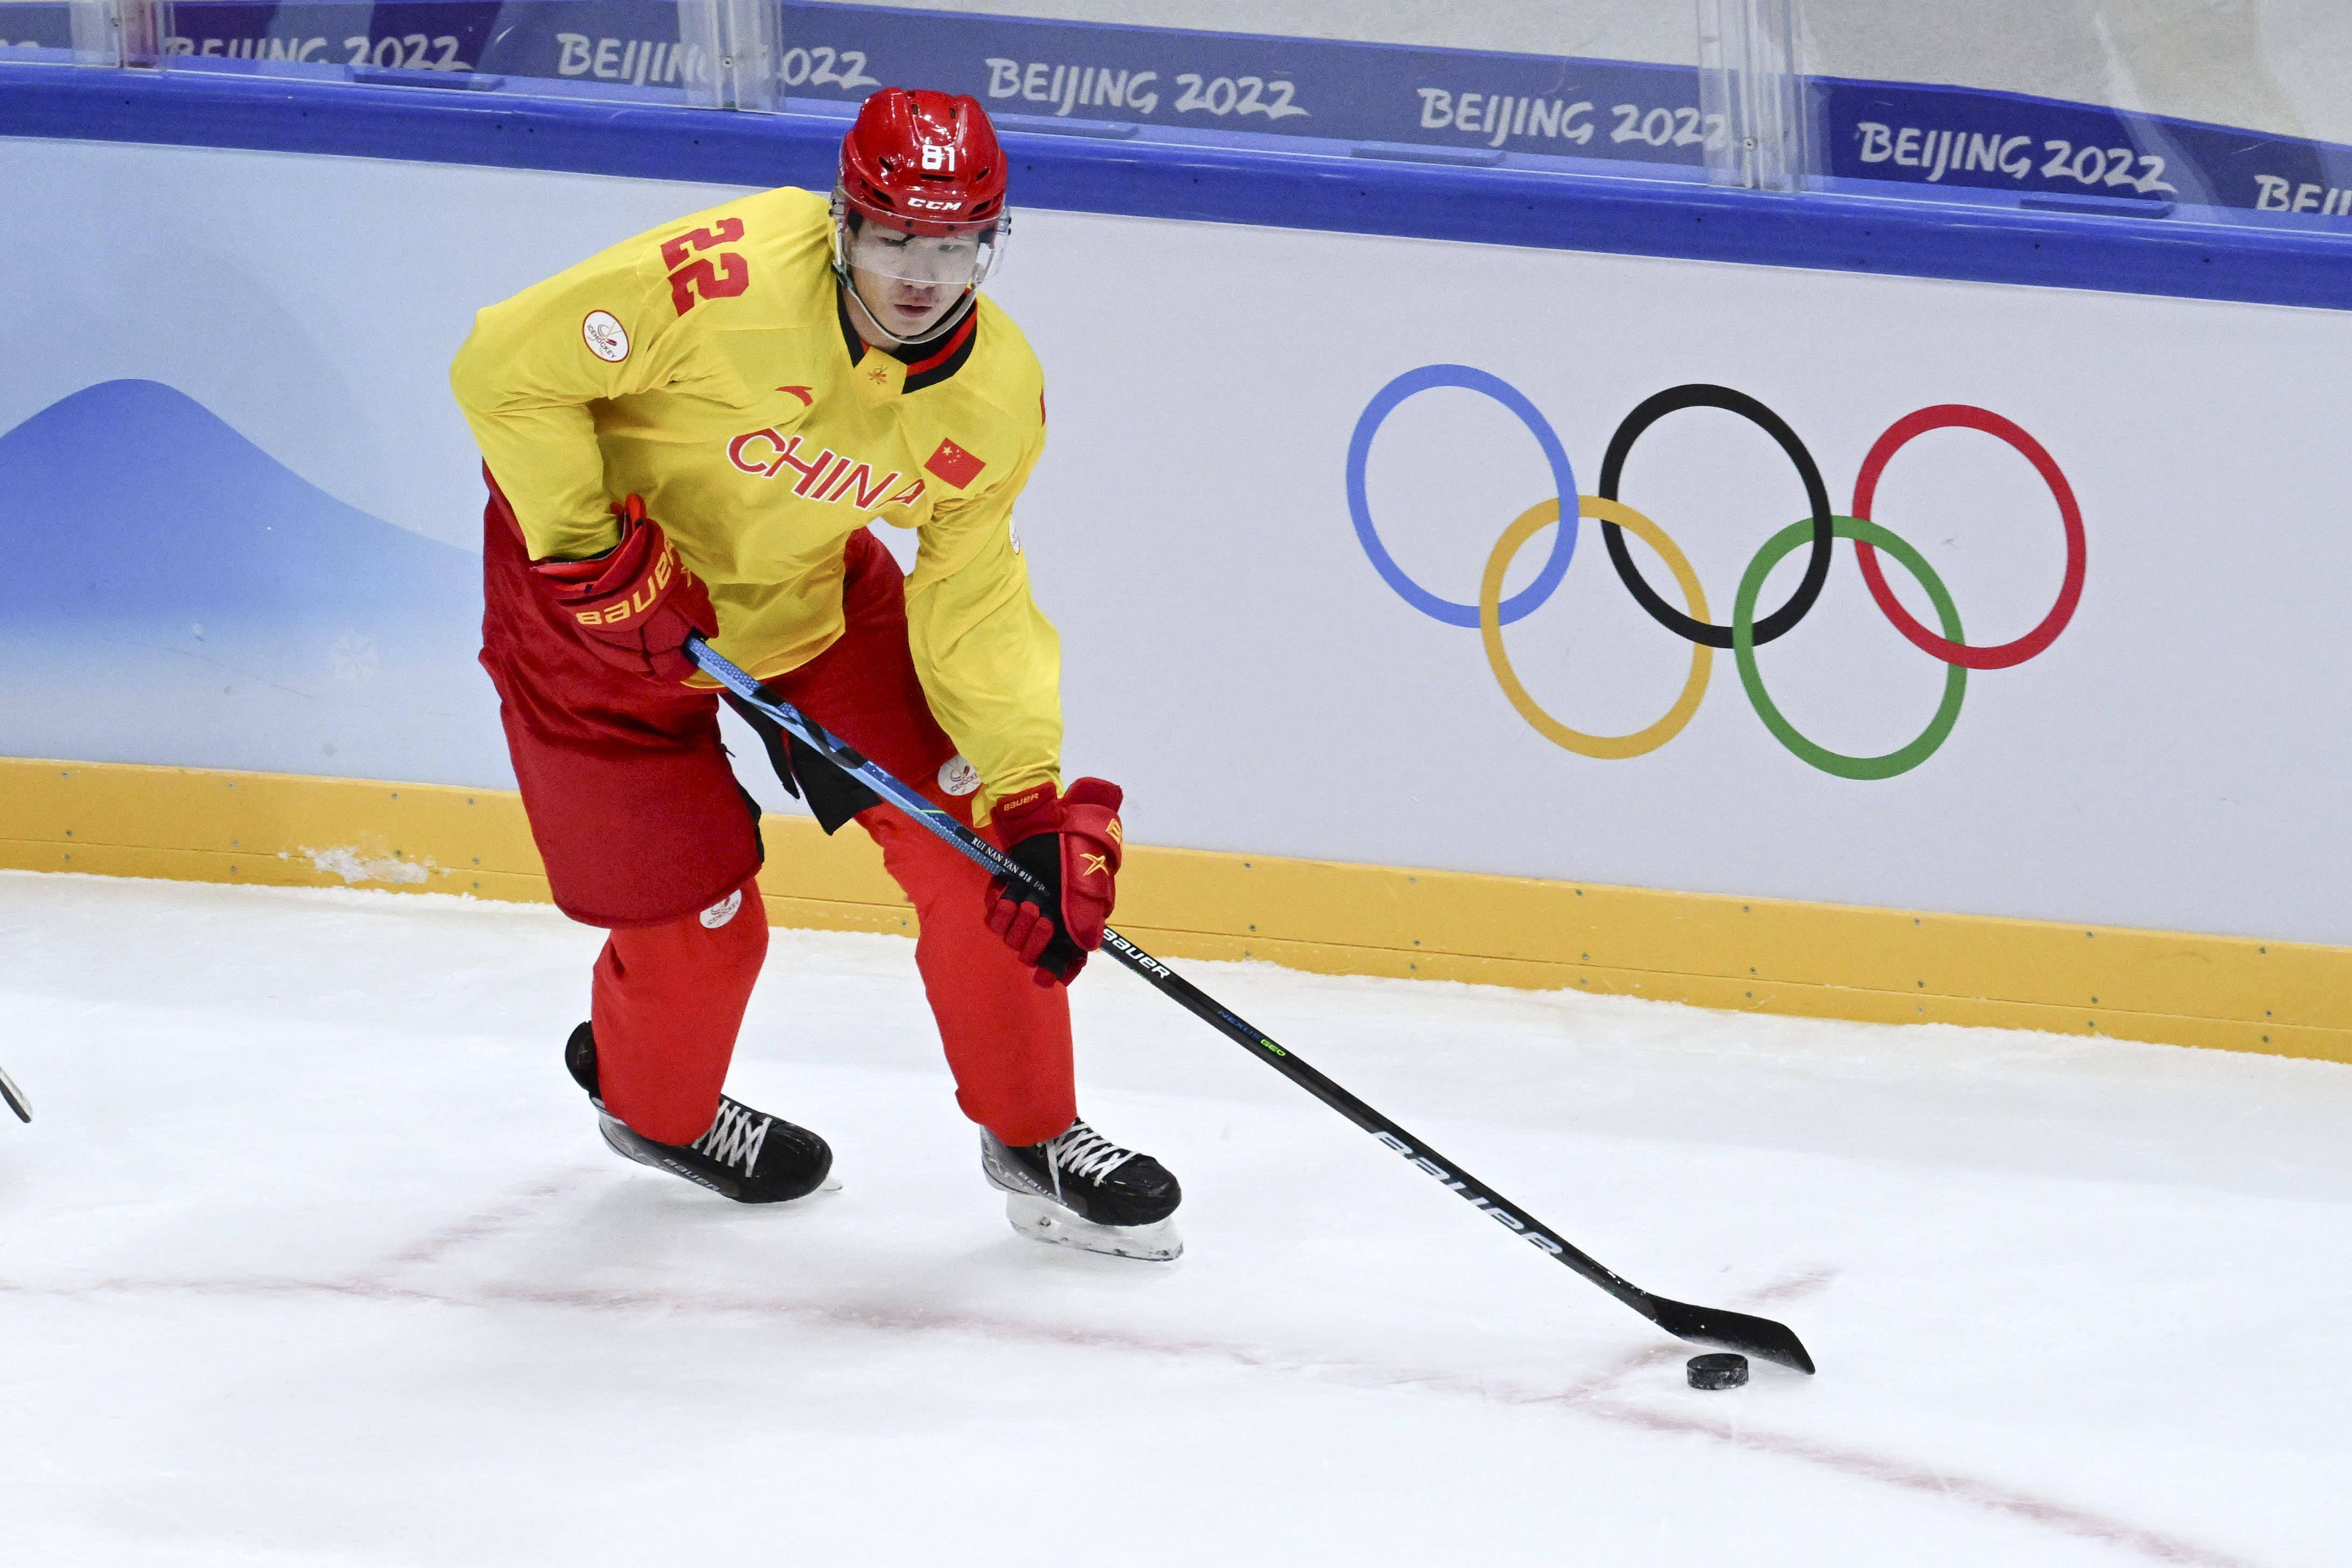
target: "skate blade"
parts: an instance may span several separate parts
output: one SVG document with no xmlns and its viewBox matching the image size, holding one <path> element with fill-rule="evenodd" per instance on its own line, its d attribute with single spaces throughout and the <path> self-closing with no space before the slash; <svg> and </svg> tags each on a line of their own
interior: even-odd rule
<svg viewBox="0 0 2352 1568">
<path fill-rule="evenodd" d="M 1006 1213 L 1013 1230 L 1028 1238 L 1105 1255 L 1150 1261 L 1171 1261 L 1182 1256 L 1183 1245 L 1171 1218 L 1135 1226 L 1108 1226 L 1091 1223 L 1042 1198 L 1024 1194 L 1008 1194 Z"/>
</svg>

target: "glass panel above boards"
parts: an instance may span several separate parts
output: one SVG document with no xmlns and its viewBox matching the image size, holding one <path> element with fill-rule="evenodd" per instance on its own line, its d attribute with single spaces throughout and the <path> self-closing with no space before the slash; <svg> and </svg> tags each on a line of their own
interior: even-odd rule
<svg viewBox="0 0 2352 1568">
<path fill-rule="evenodd" d="M 1937 199 L 2007 201 L 2025 207 L 2352 231 L 2352 6 L 2340 0 L 1943 0 L 1936 5 L 1887 5 L 1877 0 L 1803 0 L 1798 56 L 1811 114 L 1818 187 Z"/>
<path fill-rule="evenodd" d="M 814 0 L 0 0 L 0 58 L 836 117 L 886 83 L 971 93 L 1011 132 L 1276 149 L 1302 154 L 1731 186 L 1770 196 L 1797 193 L 2352 233 L 2352 2 L 2323 0 L 940 0 L 887 5 Z"/>
</svg>

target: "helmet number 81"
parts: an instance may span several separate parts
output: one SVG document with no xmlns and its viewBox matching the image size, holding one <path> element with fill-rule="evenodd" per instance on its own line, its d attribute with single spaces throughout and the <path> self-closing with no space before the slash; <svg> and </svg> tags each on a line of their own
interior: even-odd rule
<svg viewBox="0 0 2352 1568">
<path fill-rule="evenodd" d="M 950 145 L 926 143 L 922 149 L 922 166 L 925 171 L 945 171 L 952 173 L 955 168 L 955 149 Z"/>
</svg>

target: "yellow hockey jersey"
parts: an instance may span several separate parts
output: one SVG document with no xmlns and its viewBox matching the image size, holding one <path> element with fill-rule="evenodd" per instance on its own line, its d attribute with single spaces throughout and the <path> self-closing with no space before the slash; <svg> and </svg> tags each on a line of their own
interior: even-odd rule
<svg viewBox="0 0 2352 1568">
<path fill-rule="evenodd" d="M 832 269 L 829 202 L 790 187 L 745 198 L 651 229 L 481 312 L 451 369 L 452 387 L 491 471 L 514 509 L 532 559 L 588 557 L 617 542 L 610 503 L 635 492 L 709 589 L 719 620 L 717 650 L 760 678 L 782 674 L 817 656 L 841 634 L 844 552 L 848 535 L 873 521 L 918 531 L 918 562 L 906 587 L 911 655 L 934 716 L 984 781 L 975 808 L 984 822 L 994 801 L 1059 775 L 1059 639 L 1034 604 L 1011 510 L 1044 444 L 1043 373 L 1017 326 L 983 296 L 951 333 L 903 359 L 864 344 L 848 323 Z"/>
</svg>

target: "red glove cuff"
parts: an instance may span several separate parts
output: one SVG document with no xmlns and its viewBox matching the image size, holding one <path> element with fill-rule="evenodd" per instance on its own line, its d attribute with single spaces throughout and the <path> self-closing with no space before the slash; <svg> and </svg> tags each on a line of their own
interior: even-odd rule
<svg viewBox="0 0 2352 1568">
<path fill-rule="evenodd" d="M 667 681 L 684 680 L 698 668 L 683 649 L 688 634 L 714 635 L 718 621 L 704 586 L 682 561 L 658 523 L 646 516 L 641 499 L 633 494 L 611 509 L 621 522 L 621 540 L 610 552 L 585 561 L 545 561 L 532 563 L 533 575 L 551 600 L 582 632 L 599 657 L 618 667 Z"/>
<path fill-rule="evenodd" d="M 1059 826 L 1059 799 L 1056 785 L 1050 782 L 1036 784 L 997 802 L 990 818 L 1001 844 L 1006 848 L 1041 832 L 1054 832 Z"/>
</svg>

